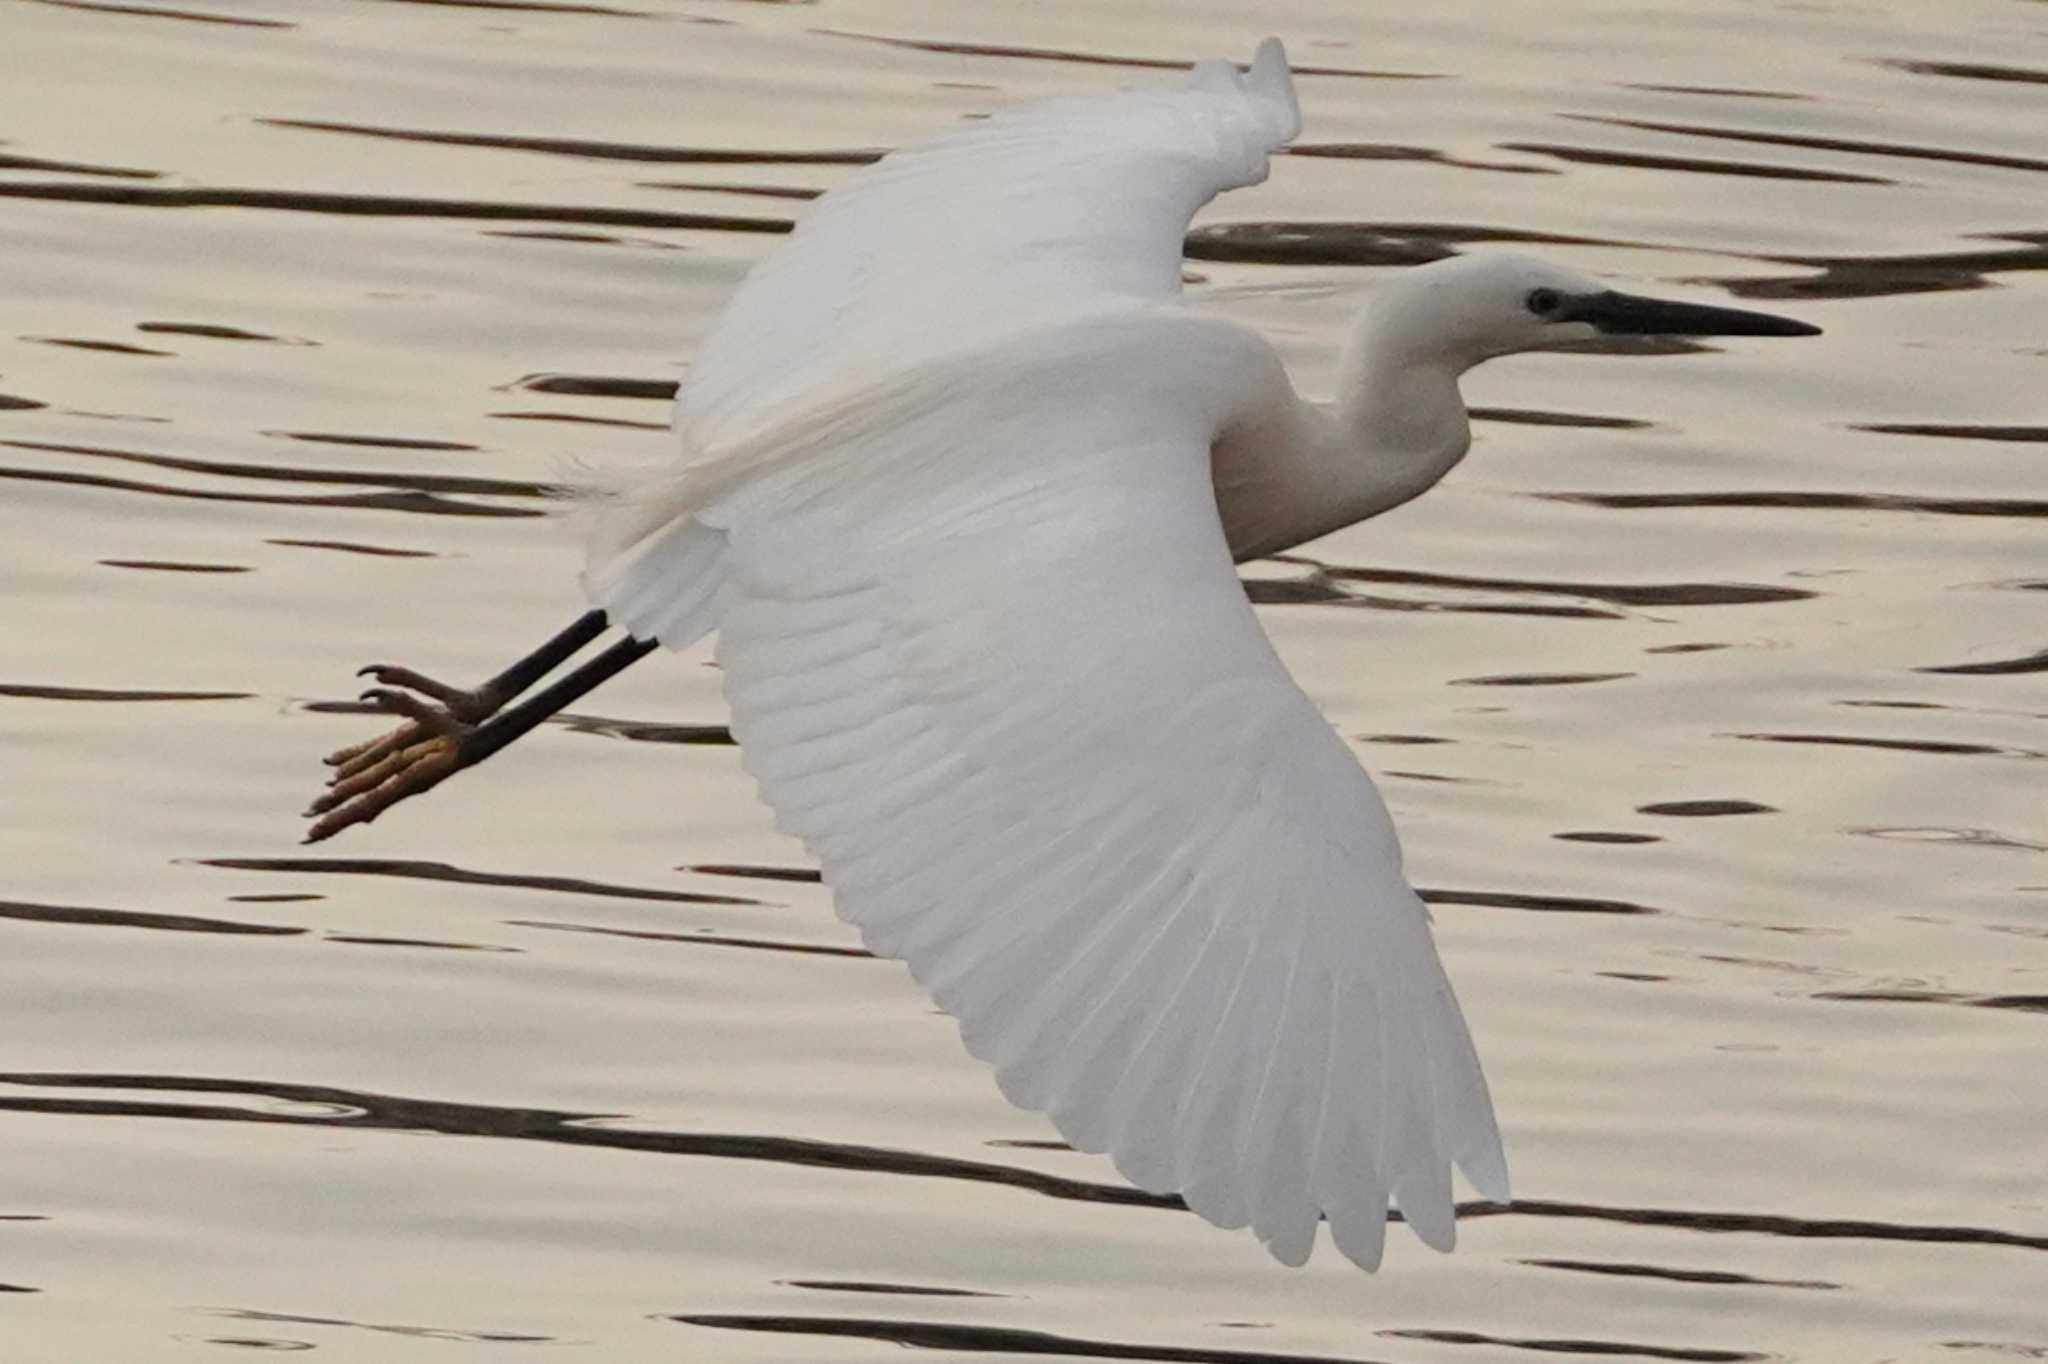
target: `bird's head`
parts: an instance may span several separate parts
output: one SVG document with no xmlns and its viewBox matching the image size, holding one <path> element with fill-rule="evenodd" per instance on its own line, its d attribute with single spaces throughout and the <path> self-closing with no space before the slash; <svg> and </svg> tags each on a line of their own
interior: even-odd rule
<svg viewBox="0 0 2048 1364">
<path fill-rule="evenodd" d="M 1795 336 L 1819 334 L 1819 327 L 1762 312 L 1655 299 L 1616 291 L 1591 276 L 1521 255 L 1487 253 L 1453 257 L 1406 271 L 1377 297 L 1368 315 L 1370 330 L 1404 351 L 1434 353 L 1462 368 L 1499 355 L 1578 344 L 1616 335 L 1708 336 L 1719 335 Z"/>
</svg>

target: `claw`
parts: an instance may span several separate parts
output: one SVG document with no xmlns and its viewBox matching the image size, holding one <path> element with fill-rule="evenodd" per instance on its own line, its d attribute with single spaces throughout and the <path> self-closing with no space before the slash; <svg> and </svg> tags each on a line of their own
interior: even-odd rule
<svg viewBox="0 0 2048 1364">
<path fill-rule="evenodd" d="M 423 729 L 450 736 L 457 736 L 470 726 L 447 708 L 431 704 L 407 692 L 391 688 L 373 688 L 361 694 L 360 700 L 373 702 L 383 709 L 406 716 Z"/>
<path fill-rule="evenodd" d="M 450 735 L 440 735 L 387 754 L 378 763 L 342 781 L 314 801 L 305 813 L 309 817 L 319 816 L 305 836 L 304 843 L 319 842 L 355 824 L 370 822 L 392 805 L 432 788 L 461 766 L 457 737 Z"/>
<path fill-rule="evenodd" d="M 356 676 L 372 678 L 378 685 L 362 691 L 360 699 L 405 720 L 397 728 L 377 737 L 338 749 L 327 755 L 327 788 L 304 810 L 305 817 L 316 819 L 304 841 L 318 842 L 355 824 L 368 823 L 393 804 L 429 789 L 466 764 L 460 745 L 476 726 L 494 714 L 506 699 L 489 684 L 475 691 L 456 688 L 401 665 L 374 663 L 358 668 Z"/>
<path fill-rule="evenodd" d="M 316 798 L 304 813 L 308 817 L 322 814 L 357 795 L 372 789 L 385 780 L 402 772 L 407 765 L 406 753 L 411 750 L 399 750 L 389 754 L 372 766 L 346 778 L 333 782 L 326 791 Z"/>
<path fill-rule="evenodd" d="M 302 813 L 315 821 L 303 841 L 320 842 L 351 826 L 370 822 L 393 804 L 431 788 L 461 766 L 458 744 L 473 728 L 462 716 L 462 709 L 481 705 L 476 695 L 443 686 L 408 669 L 371 664 L 358 672 L 392 685 L 367 688 L 359 698 L 405 718 L 405 723 L 384 735 L 334 751 L 325 758 L 331 769 L 327 787 Z M 450 698 L 446 706 L 427 701 L 413 691 Z"/>
<path fill-rule="evenodd" d="M 463 721 L 475 722 L 488 717 L 494 708 L 481 692 L 451 686 L 402 665 L 371 664 L 358 670 L 357 676 L 372 676 L 387 687 L 400 688 L 423 695 L 441 703 L 450 714 Z"/>
<path fill-rule="evenodd" d="M 428 731 L 416 723 L 408 721 L 396 729 L 374 739 L 355 745 L 331 755 L 328 760 L 335 770 L 329 774 L 328 784 L 332 785 L 352 777 L 371 767 L 393 753 L 417 743 L 428 737 Z"/>
</svg>

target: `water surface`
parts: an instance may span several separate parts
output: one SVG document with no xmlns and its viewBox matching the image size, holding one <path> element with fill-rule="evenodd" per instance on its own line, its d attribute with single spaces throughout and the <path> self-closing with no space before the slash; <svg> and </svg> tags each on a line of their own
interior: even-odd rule
<svg viewBox="0 0 2048 1364">
<path fill-rule="evenodd" d="M 474 0 L 11 0 L 0 102 L 0 572 L 0 1357 L 39 1362 L 319 1350 L 338 1358 L 875 1359 L 889 1351 L 1187 1360 L 2020 1360 L 2048 1353 L 2048 1080 L 2048 717 L 2041 381 L 2048 11 L 2037 3 L 1501 5 L 1175 4 Z M 1397 1233 L 1374 1279 L 1325 1251 L 1298 1273 L 1059 1146 L 1044 1120 L 1011 1110 L 898 966 L 866 957 L 750 792 L 702 652 L 637 668 L 499 762 L 333 845 L 295 844 L 319 753 L 367 733 L 351 670 L 380 658 L 474 679 L 576 614 L 575 539 L 539 494 L 567 463 L 661 459 L 667 395 L 731 289 L 815 194 L 885 148 L 1015 99 L 1150 80 L 1271 31 L 1291 44 L 1308 130 L 1265 185 L 1211 206 L 1190 238 L 1190 296 L 1272 335 L 1308 392 L 1322 392 L 1347 320 L 1373 284 L 1415 260 L 1514 242 L 1642 291 L 1762 301 L 1822 324 L 1824 339 L 1514 358 L 1471 376 L 1479 448 L 1423 502 L 1246 572 L 1277 645 L 1386 790 L 1495 1086 L 1520 1201 L 1469 1216 L 1448 1259 Z"/>
</svg>

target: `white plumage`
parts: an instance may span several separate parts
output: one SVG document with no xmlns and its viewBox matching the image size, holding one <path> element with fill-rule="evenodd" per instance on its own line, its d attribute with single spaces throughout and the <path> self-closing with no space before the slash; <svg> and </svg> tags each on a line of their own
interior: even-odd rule
<svg viewBox="0 0 2048 1364">
<path fill-rule="evenodd" d="M 1018 1105 L 1047 1112 L 1080 1150 L 1106 1151 L 1139 1187 L 1180 1193 L 1212 1223 L 1253 1228 L 1283 1262 L 1305 1261 L 1321 1215 L 1347 1257 L 1376 1267 L 1390 1198 L 1431 1246 L 1452 1245 L 1451 1162 L 1492 1198 L 1507 1198 L 1506 1170 L 1483 1079 L 1377 791 L 1271 650 L 1235 576 L 1211 489 L 1211 449 L 1222 429 L 1294 395 L 1267 342 L 1175 306 L 1186 221 L 1216 191 L 1257 181 L 1300 122 L 1279 44 L 1267 42 L 1246 83 L 1224 63 L 1204 64 L 1188 91 L 1048 102 L 893 155 L 821 200 L 787 246 L 754 271 L 696 361 L 677 401 L 685 468 L 606 513 L 586 577 L 595 601 L 635 634 L 681 648 L 714 627 L 737 739 L 781 827 L 803 839 L 870 949 L 906 961 Z"/>
<path fill-rule="evenodd" d="M 1484 1079 L 1380 797 L 1352 754 L 1284 671 L 1248 605 L 1232 560 L 1271 552 L 1400 504 L 1440 480 L 1470 445 L 1458 376 L 1487 357 L 1619 331 L 1801 335 L 1815 329 L 1777 317 L 1619 295 L 1589 277 L 1521 258 L 1459 259 L 1417 269 L 1381 289 L 1349 344 L 1331 408 L 1301 402 L 1263 338 L 1180 305 L 1180 245 L 1191 213 L 1220 190 L 1256 182 L 1301 121 L 1282 50 L 1268 39 L 1249 70 L 1204 62 L 1186 90 L 1062 100 L 1021 108 L 885 158 L 821 199 L 787 244 L 752 273 L 696 360 L 676 402 L 683 463 L 601 512 L 585 576 L 593 601 L 637 637 L 682 648 L 715 629 L 735 736 L 781 827 L 802 839 L 871 949 L 906 961 L 1017 1105 L 1046 1112 L 1076 1148 L 1109 1153 L 1125 1176 L 1229 1228 L 1249 1224 L 1279 1260 L 1302 1263 L 1324 1218 L 1341 1253 L 1368 1270 L 1379 1265 L 1390 1202 L 1432 1247 L 1453 1245 L 1452 1165 L 1490 1199 L 1508 1198 L 1507 1170 Z"/>
</svg>

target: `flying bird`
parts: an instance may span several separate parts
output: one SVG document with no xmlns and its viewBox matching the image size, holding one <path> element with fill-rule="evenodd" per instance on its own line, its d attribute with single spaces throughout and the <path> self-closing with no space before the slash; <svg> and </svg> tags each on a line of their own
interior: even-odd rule
<svg viewBox="0 0 2048 1364">
<path fill-rule="evenodd" d="M 748 275 L 676 396 L 677 464 L 599 505 L 583 580 L 595 609 L 489 683 L 465 690 L 395 665 L 371 665 L 372 699 L 406 719 L 394 733 L 338 752 L 308 840 L 328 838 L 476 764 L 659 644 L 681 650 L 714 631 L 734 736 L 781 828 L 800 838 L 870 950 L 905 961 L 1017 1106 L 1047 1113 L 1069 1142 L 1222 1227 L 1250 1226 L 1278 1260 L 1304 1263 L 1325 1221 L 1337 1250 L 1368 1271 L 1380 1264 L 1390 1205 L 1433 1248 L 1454 1244 L 1453 1165 L 1489 1200 L 1509 1199 L 1509 1175 L 1486 1083 L 1383 802 L 1358 760 L 1283 668 L 1232 567 L 1400 506 L 1444 478 L 1471 442 L 1459 376 L 1485 359 L 1613 334 L 1805 335 L 1817 328 L 1764 314 L 1629 296 L 1588 276 L 1522 257 L 1472 255 L 1409 269 L 1376 291 L 1345 347 L 1332 403 L 1303 401 L 1265 338 L 1181 300 L 1182 241 L 1192 214 L 1219 192 L 1260 182 L 1301 118 L 1282 45 L 1269 38 L 1248 68 L 1203 61 L 1184 88 L 1030 103 L 885 157 L 819 199 L 789 240 Z M 614 626 L 627 636 L 523 701 L 514 701 Z"/>
</svg>

